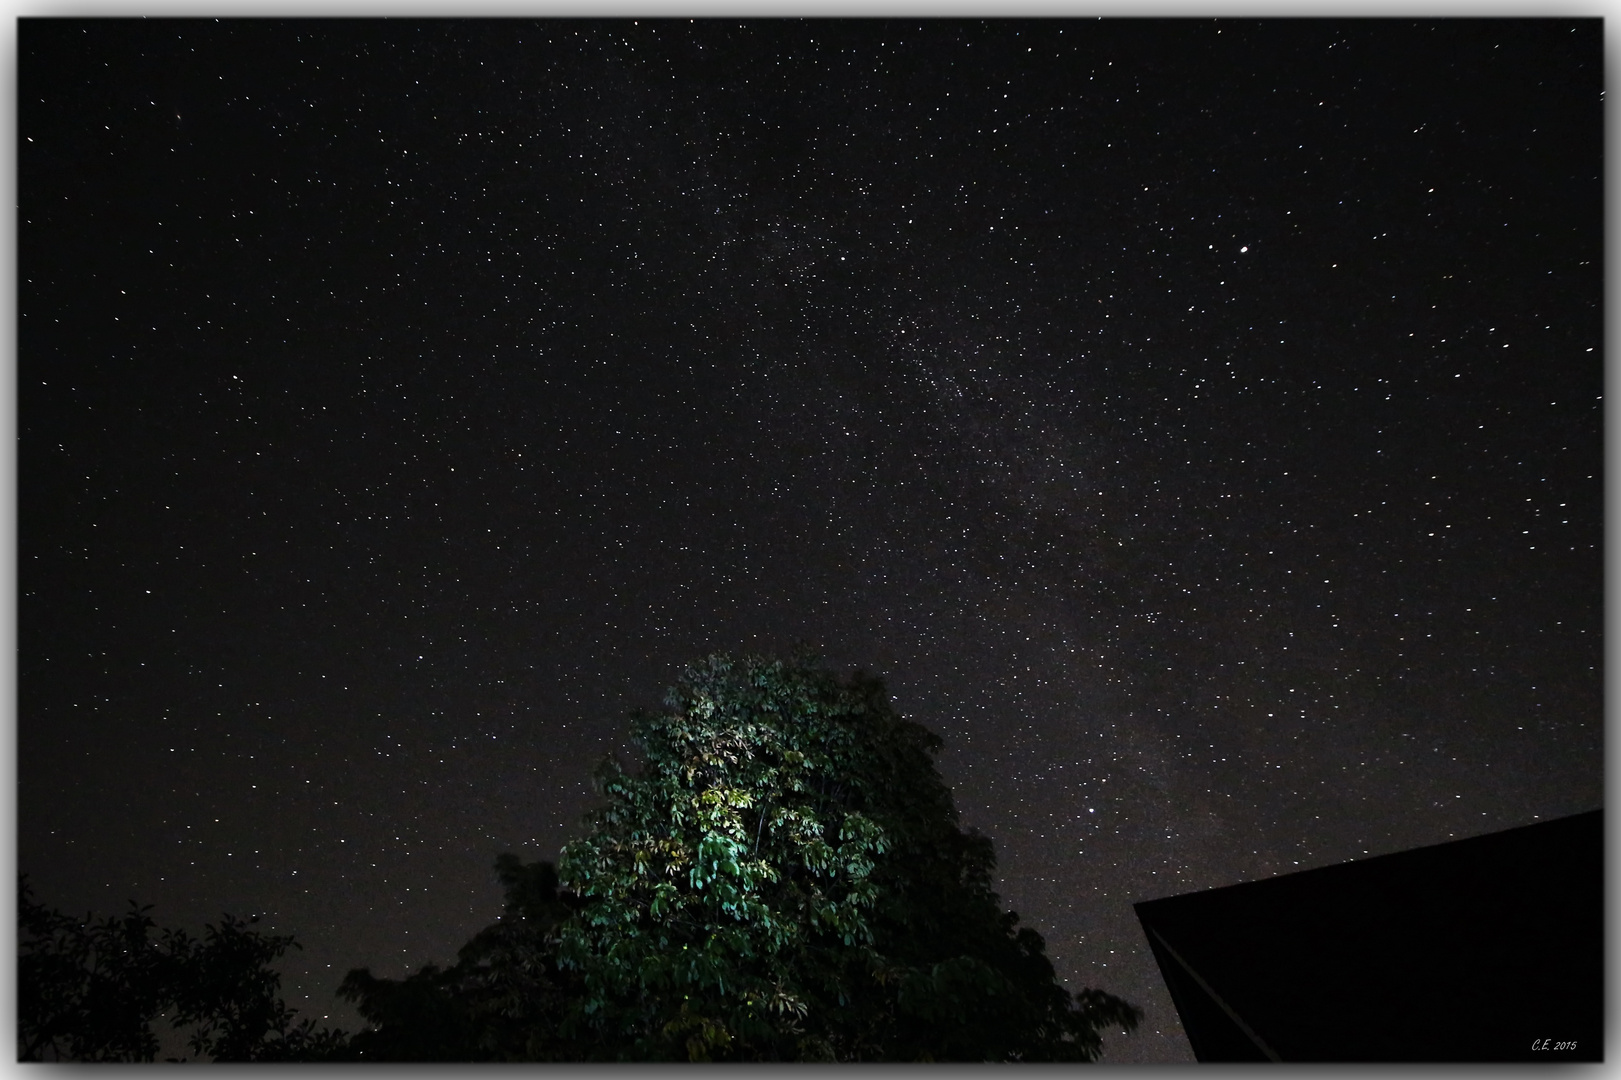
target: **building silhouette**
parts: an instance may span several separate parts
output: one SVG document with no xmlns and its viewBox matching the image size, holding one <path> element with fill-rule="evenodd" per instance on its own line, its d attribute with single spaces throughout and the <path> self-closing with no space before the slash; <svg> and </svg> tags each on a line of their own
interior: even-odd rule
<svg viewBox="0 0 1621 1080">
<path fill-rule="evenodd" d="M 1482 836 L 1200 892 L 1138 903 L 1134 906 L 1199 1061 L 1598 1061 L 1603 1059 L 1603 835 L 1602 810 Z"/>
</svg>

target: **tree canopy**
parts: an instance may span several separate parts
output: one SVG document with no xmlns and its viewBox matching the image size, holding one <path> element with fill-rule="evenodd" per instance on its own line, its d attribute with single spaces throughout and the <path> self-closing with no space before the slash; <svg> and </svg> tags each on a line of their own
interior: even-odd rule
<svg viewBox="0 0 1621 1080">
<path fill-rule="evenodd" d="M 563 1060 L 1088 1061 L 1099 1057 L 1102 1030 L 1135 1028 L 1140 1010 L 1100 990 L 1067 991 L 1058 981 L 1040 935 L 1003 910 L 991 886 L 996 860 L 989 840 L 963 827 L 933 760 L 941 740 L 891 708 L 882 680 L 859 672 L 846 682 L 808 661 L 712 656 L 686 670 L 659 712 L 634 715 L 632 732 L 644 758 L 633 774 L 611 758 L 597 771 L 606 805 L 594 813 L 588 835 L 566 846 L 556 867 L 503 856 L 496 866 L 507 892 L 506 917 L 468 942 L 455 965 L 394 981 L 353 970 L 341 988 L 373 1026 L 351 1043 L 357 1057 L 376 1060 Z"/>
<path fill-rule="evenodd" d="M 19 1055 L 24 1060 L 151 1061 L 160 1050 L 153 1024 L 163 1016 L 188 1033 L 192 1053 L 216 1061 L 362 1060 L 381 1061 L 1091 1061 L 1101 1054 L 1103 1030 L 1135 1028 L 1141 1011 L 1102 990 L 1067 991 L 1058 980 L 1040 935 L 999 906 L 991 841 L 961 826 L 949 790 L 934 766 L 941 739 L 895 712 L 881 680 L 860 672 L 846 681 L 809 661 L 714 655 L 686 669 L 659 711 L 634 714 L 631 729 L 642 759 L 632 772 L 610 757 L 596 773 L 604 804 L 554 865 L 501 855 L 495 868 L 506 894 L 503 918 L 472 937 L 449 968 L 430 965 L 399 981 L 352 969 L 338 988 L 369 1024 L 353 1037 L 294 1020 L 271 964 L 297 943 L 228 916 L 196 940 L 179 930 L 157 930 L 145 907 L 119 917 L 74 919 L 35 902 L 21 882 L 19 956 Z"/>
<path fill-rule="evenodd" d="M 187 1044 L 194 1055 L 216 1062 L 328 1060 L 344 1051 L 345 1033 L 316 1028 L 312 1020 L 294 1021 L 295 1012 L 279 996 L 280 976 L 269 965 L 297 944 L 290 936 L 268 935 L 252 928 L 258 917 L 242 920 L 227 915 L 197 940 L 179 929 L 158 930 L 146 907 L 132 906 L 123 916 L 74 918 L 34 900 L 25 877 L 19 883 L 18 995 L 18 1056 L 23 1061 L 153 1061 L 161 1046 L 153 1025 L 166 1015 L 174 1029 L 189 1032 Z"/>
</svg>

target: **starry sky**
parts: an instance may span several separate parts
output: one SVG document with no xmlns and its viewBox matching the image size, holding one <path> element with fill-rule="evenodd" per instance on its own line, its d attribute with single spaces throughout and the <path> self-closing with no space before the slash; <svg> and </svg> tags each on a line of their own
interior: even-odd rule
<svg viewBox="0 0 1621 1080">
<path fill-rule="evenodd" d="M 1498 830 L 1602 805 L 1601 24 L 1597 21 L 23 21 L 19 34 L 18 860 L 47 904 L 111 912 L 137 897 L 167 926 L 253 913 L 305 944 L 285 965 L 289 1002 L 353 1028 L 331 991 L 350 966 L 397 976 L 453 951 L 500 912 L 494 855 L 554 858 L 594 801 L 589 771 L 605 752 L 627 753 L 625 713 L 657 705 L 684 663 L 713 650 L 782 652 L 806 640 L 835 668 L 883 674 L 900 711 L 935 730 L 963 819 L 995 839 L 1004 901 L 1043 933 L 1068 986 L 1101 986 L 1146 1008 L 1138 1033 L 1107 1038 L 1107 1061 L 1192 1060 L 1131 903 Z"/>
</svg>

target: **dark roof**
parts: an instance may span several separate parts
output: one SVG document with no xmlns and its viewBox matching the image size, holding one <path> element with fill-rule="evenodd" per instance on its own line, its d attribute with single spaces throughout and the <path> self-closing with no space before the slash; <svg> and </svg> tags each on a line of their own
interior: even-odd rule
<svg viewBox="0 0 1621 1080">
<path fill-rule="evenodd" d="M 1602 810 L 1489 835 L 1134 905 L 1199 1061 L 1420 1061 L 1603 1060 L 1603 867 Z"/>
</svg>

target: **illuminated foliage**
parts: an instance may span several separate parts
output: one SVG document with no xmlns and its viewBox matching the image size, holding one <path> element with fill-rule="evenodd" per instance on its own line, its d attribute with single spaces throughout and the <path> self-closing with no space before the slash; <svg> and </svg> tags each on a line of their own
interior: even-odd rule
<svg viewBox="0 0 1621 1080">
<path fill-rule="evenodd" d="M 1101 1051 L 1100 1030 L 1134 1027 L 1141 1015 L 1133 1006 L 1095 989 L 1073 998 L 1058 982 L 1039 935 L 1002 911 L 991 885 L 995 862 L 989 840 L 959 827 L 951 796 L 933 764 L 940 739 L 894 712 L 881 681 L 859 673 L 847 682 L 806 662 L 713 656 L 687 669 L 659 713 L 635 715 L 632 730 L 644 760 L 630 773 L 610 758 L 597 772 L 606 805 L 594 814 L 589 835 L 565 847 L 555 874 L 547 863 L 522 866 L 509 855 L 497 866 L 508 891 L 507 917 L 472 940 L 452 969 L 429 968 L 399 983 L 353 971 L 342 988 L 374 1026 L 352 1042 L 358 1058 L 376 1060 L 1094 1060 Z"/>
<path fill-rule="evenodd" d="M 633 777 L 611 761 L 598 774 L 609 805 L 598 813 L 595 832 L 563 850 L 560 877 L 583 905 L 559 934 L 560 962 L 583 977 L 582 1023 L 620 1056 L 637 1059 L 1084 1060 L 1097 1056 L 1099 1027 L 1135 1025 L 1136 1009 L 1099 991 L 1084 992 L 1078 1005 L 1057 982 L 1039 935 L 1001 912 L 990 885 L 995 860 L 988 840 L 959 828 L 949 792 L 933 764 L 940 740 L 892 710 L 881 680 L 859 674 L 846 683 L 808 664 L 715 656 L 689 669 L 668 697 L 664 712 L 634 718 L 634 733 L 646 759 Z"/>
</svg>

